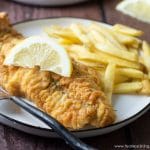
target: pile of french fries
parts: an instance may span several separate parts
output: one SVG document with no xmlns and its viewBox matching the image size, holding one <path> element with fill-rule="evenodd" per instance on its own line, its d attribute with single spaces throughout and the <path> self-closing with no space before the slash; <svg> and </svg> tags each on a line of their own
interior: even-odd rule
<svg viewBox="0 0 150 150">
<path fill-rule="evenodd" d="M 102 86 L 101 84 L 103 90 L 106 94 L 111 104 L 111 98 L 113 93 L 132 94 L 141 94 L 150 95 L 150 47 L 148 42 L 140 40 L 139 38 L 144 32 L 119 24 L 117 24 L 111 27 L 101 24 L 93 22 L 89 25 L 77 24 L 72 24 L 66 27 L 58 26 L 52 26 L 44 30 L 51 37 L 56 38 L 61 45 L 65 47 L 71 57 L 77 61 L 83 64 L 96 69 L 100 72 L 100 77 L 102 81 Z"/>
</svg>

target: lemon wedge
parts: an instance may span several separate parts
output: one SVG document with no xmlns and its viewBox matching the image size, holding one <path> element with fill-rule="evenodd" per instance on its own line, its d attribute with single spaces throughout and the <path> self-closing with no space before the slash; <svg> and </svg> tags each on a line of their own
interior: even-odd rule
<svg viewBox="0 0 150 150">
<path fill-rule="evenodd" d="M 150 23 L 150 0 L 125 0 L 123 1 L 117 5 L 116 9 L 130 16 L 138 19 L 144 22 Z"/>
<path fill-rule="evenodd" d="M 11 65 L 23 67 L 32 68 L 35 66 L 39 66 L 41 70 L 54 72 L 55 73 L 66 77 L 70 77 L 71 75 L 72 70 L 72 66 L 70 58 L 65 49 L 60 45 L 53 39 L 47 37 L 33 36 L 28 38 L 27 38 L 18 44 L 14 47 L 12 49 L 4 61 L 4 65 Z"/>
</svg>

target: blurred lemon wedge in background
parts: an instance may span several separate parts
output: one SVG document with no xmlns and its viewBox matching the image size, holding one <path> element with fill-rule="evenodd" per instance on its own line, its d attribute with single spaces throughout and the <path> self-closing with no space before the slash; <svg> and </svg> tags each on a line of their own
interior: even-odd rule
<svg viewBox="0 0 150 150">
<path fill-rule="evenodd" d="M 121 2 L 117 5 L 116 9 L 122 12 L 123 12 L 123 13 L 138 19 L 144 22 L 150 23 L 150 0 L 125 0 Z"/>
<path fill-rule="evenodd" d="M 55 73 L 66 77 L 70 77 L 71 75 L 72 70 L 72 66 L 70 58 L 65 49 L 61 46 L 54 40 L 50 38 L 47 37 L 33 36 L 24 40 L 18 44 L 14 47 L 12 49 L 6 58 L 5 57 L 4 65 L 11 65 L 25 67 L 32 68 L 35 66 L 39 66 L 41 70 L 50 71 Z"/>
</svg>

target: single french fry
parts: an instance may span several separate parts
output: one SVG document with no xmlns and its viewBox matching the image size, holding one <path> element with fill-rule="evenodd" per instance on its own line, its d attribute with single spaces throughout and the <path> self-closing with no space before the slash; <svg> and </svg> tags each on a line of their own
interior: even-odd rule
<svg viewBox="0 0 150 150">
<path fill-rule="evenodd" d="M 104 68 L 105 66 L 99 63 L 91 61 L 79 60 L 78 61 L 78 62 L 85 65 L 89 67 L 92 67 L 98 70 L 101 68 Z"/>
<path fill-rule="evenodd" d="M 143 79 L 144 77 L 144 73 L 141 71 L 136 69 L 128 68 L 117 68 L 116 70 L 116 74 L 119 75 L 119 74 L 122 75 L 126 76 L 126 77 L 138 79 Z"/>
<path fill-rule="evenodd" d="M 116 65 L 112 63 L 110 63 L 106 68 L 105 74 L 104 77 L 104 91 L 106 95 L 107 96 L 110 103 L 111 103 L 111 99 L 113 90 L 115 75 L 115 71 Z"/>
<path fill-rule="evenodd" d="M 116 75 L 115 73 L 116 78 L 115 76 L 115 84 L 117 84 L 129 81 L 131 79 L 127 77 L 122 75 Z"/>
<path fill-rule="evenodd" d="M 65 38 L 58 38 L 58 42 L 63 45 L 68 45 L 75 44 L 75 42 L 70 40 L 71 39 Z"/>
<path fill-rule="evenodd" d="M 78 54 L 78 55 L 87 54 L 87 55 L 94 54 L 94 53 L 89 52 L 89 48 L 84 45 L 80 45 L 75 44 L 68 46 L 68 49 L 67 47 L 68 51 L 71 51 Z"/>
<path fill-rule="evenodd" d="M 142 82 L 138 81 L 140 82 L 137 81 L 135 82 L 130 82 L 124 83 L 120 83 L 116 85 L 114 85 L 114 88 L 113 93 L 120 94 L 135 93 L 139 92 L 142 88 L 143 86 Z"/>
<path fill-rule="evenodd" d="M 75 44 L 76 43 L 80 44 L 81 42 L 80 41 L 76 36 L 75 34 L 74 36 L 74 34 L 71 30 L 67 28 L 68 29 L 63 29 L 62 27 L 58 29 L 56 27 L 56 30 L 54 25 L 53 27 L 47 28 L 45 28 L 45 31 L 50 37 L 61 38 L 69 39 L 71 41 Z"/>
<path fill-rule="evenodd" d="M 148 72 L 150 72 L 150 48 L 149 44 L 145 41 L 144 40 L 142 45 L 143 53 L 143 60 Z"/>
<path fill-rule="evenodd" d="M 113 26 L 113 30 L 118 32 L 122 32 L 121 33 L 133 36 L 140 36 L 144 33 L 142 31 L 129 27 L 121 24 L 117 24 Z"/>
<path fill-rule="evenodd" d="M 64 29 L 63 27 L 57 26 L 52 26 L 48 28 L 45 28 L 44 30 L 45 32 L 51 35 L 55 35 L 63 37 L 67 37 L 65 38 L 72 36 L 73 35 L 72 31 L 68 29 Z"/>
</svg>

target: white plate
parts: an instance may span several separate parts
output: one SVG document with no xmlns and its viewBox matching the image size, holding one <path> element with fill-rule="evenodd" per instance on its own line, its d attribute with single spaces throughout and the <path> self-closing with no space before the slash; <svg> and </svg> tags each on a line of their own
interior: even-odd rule
<svg viewBox="0 0 150 150">
<path fill-rule="evenodd" d="M 70 5 L 86 1 L 88 0 L 31 0 L 33 1 L 29 0 L 12 0 L 18 2 L 25 4 L 33 5 L 48 6 L 57 6 L 66 5 Z"/>
<path fill-rule="evenodd" d="M 73 133 L 80 137 L 88 137 L 98 135 L 105 134 L 118 129 L 124 126 L 133 121 L 145 113 L 150 107 L 150 97 L 146 96 L 126 95 L 114 95 L 113 98 L 113 106 L 116 111 L 117 117 L 116 121 L 114 124 L 104 128 L 97 128 L 83 129 L 79 131 L 73 131 Z M 25 132 L 41 136 L 50 137 L 57 137 L 57 136 L 53 130 L 49 128 L 40 121 L 14 104 L 12 102 L 8 101 L 4 100 L 6 101 L 0 101 L 0 122 L 7 125 Z M 27 37 L 33 35 L 43 34 L 43 28 L 51 25 L 56 24 L 64 26 L 68 25 L 72 23 L 82 23 L 86 25 L 90 24 L 91 22 L 90 20 L 73 18 L 55 18 L 51 19 L 46 19 L 36 20 L 19 23 L 15 25 L 14 26 L 17 31 L 21 33 L 25 36 Z"/>
</svg>

